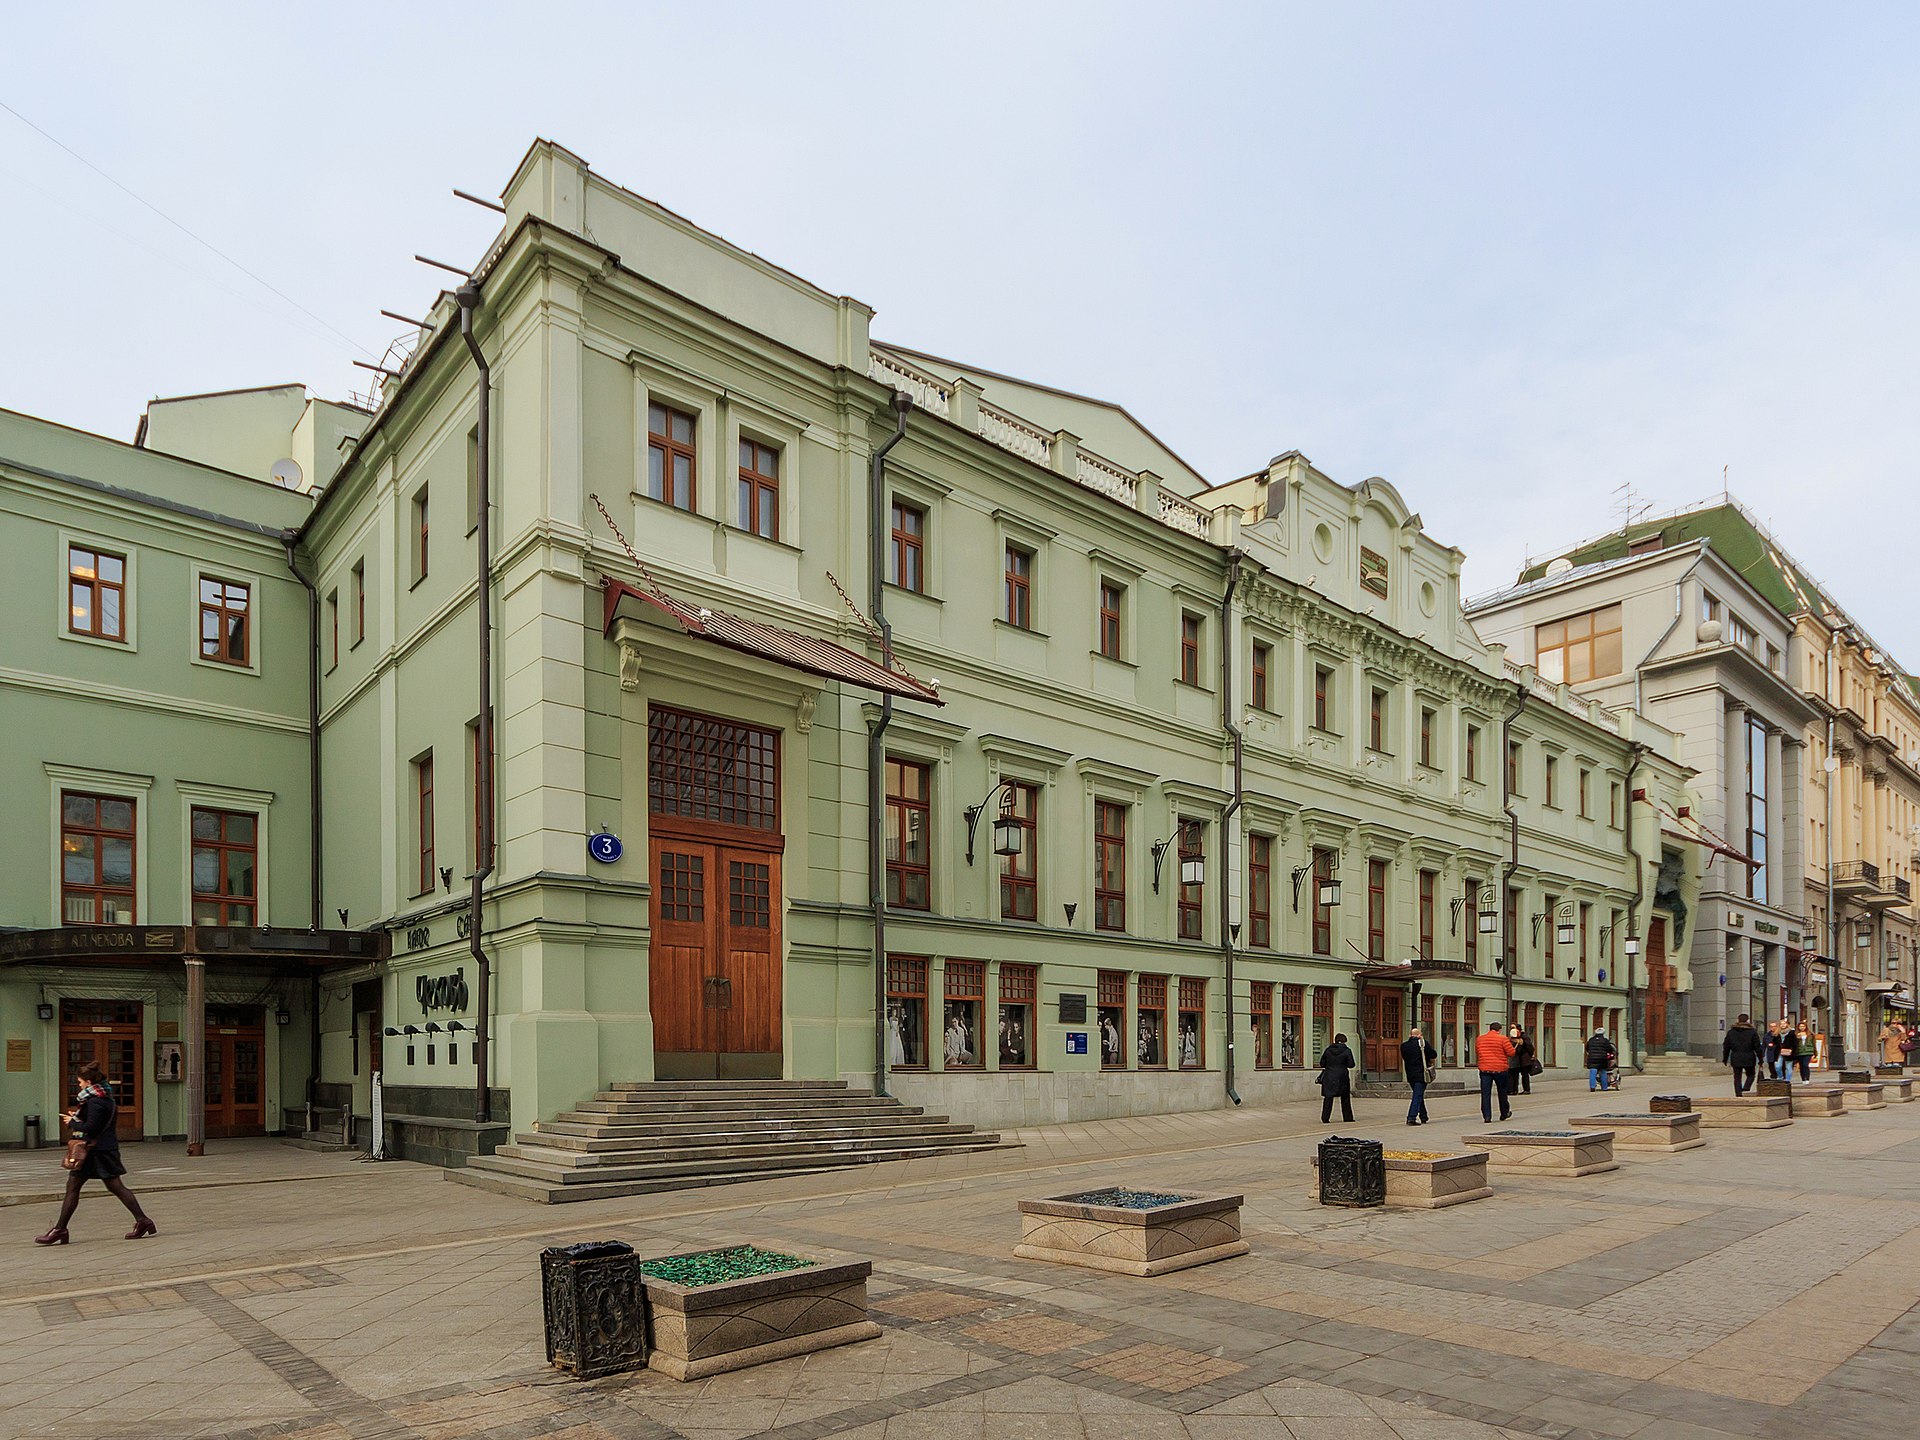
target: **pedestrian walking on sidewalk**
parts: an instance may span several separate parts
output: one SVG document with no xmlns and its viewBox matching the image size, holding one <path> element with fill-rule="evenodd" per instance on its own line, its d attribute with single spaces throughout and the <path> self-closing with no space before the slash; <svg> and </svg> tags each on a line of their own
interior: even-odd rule
<svg viewBox="0 0 1920 1440">
<path fill-rule="evenodd" d="M 133 1216 L 136 1227 L 124 1237 L 132 1241 L 157 1233 L 157 1228 L 121 1177 L 127 1172 L 120 1153 L 115 1126 L 118 1111 L 103 1069 L 93 1061 L 78 1069 L 75 1108 L 64 1117 L 70 1142 L 84 1143 L 84 1154 L 70 1170 L 58 1219 L 54 1227 L 34 1240 L 43 1246 L 69 1243 L 68 1225 L 77 1207 L 83 1185 L 89 1179 L 100 1179 Z"/>
<path fill-rule="evenodd" d="M 1765 1038 L 1764 1057 L 1763 1061 L 1766 1077 L 1775 1079 L 1784 1078 L 1780 1057 L 1781 1041 L 1781 1032 L 1784 1026 L 1785 1021 L 1777 1021 L 1769 1024 Z"/>
<path fill-rule="evenodd" d="M 1522 1026 L 1515 1025 L 1509 1028 L 1508 1037 L 1514 1044 L 1514 1054 L 1510 1064 L 1509 1095 L 1516 1093 L 1531 1094 L 1530 1077 L 1544 1068 L 1537 1063 L 1535 1045 Z"/>
<path fill-rule="evenodd" d="M 1812 1064 L 1815 1052 L 1815 1041 L 1805 1025 L 1801 1024 L 1796 1027 L 1792 1036 L 1794 1051 L 1793 1058 L 1799 1069 L 1800 1077 L 1803 1082 L 1810 1082 Z"/>
<path fill-rule="evenodd" d="M 1740 1097 L 1752 1089 L 1764 1047 L 1759 1035 L 1751 1026 L 1749 1014 L 1741 1013 L 1723 1039 L 1723 1062 L 1733 1069 L 1735 1097 Z"/>
<path fill-rule="evenodd" d="M 1499 1120 L 1511 1120 L 1511 1109 L 1506 1086 L 1514 1050 L 1513 1043 L 1502 1033 L 1499 1021 L 1492 1021 L 1475 1042 L 1476 1058 L 1480 1081 L 1480 1092 L 1483 1123 L 1493 1122 L 1492 1101 L 1497 1095 L 1499 1104 Z"/>
<path fill-rule="evenodd" d="M 1604 1030 L 1597 1027 L 1585 1043 L 1584 1059 L 1589 1072 L 1589 1086 L 1590 1092 L 1608 1089 L 1608 1074 L 1616 1060 L 1616 1047 Z"/>
<path fill-rule="evenodd" d="M 1407 1120 L 1408 1125 L 1430 1123 L 1424 1099 L 1426 1087 L 1433 1074 L 1438 1055 L 1431 1043 L 1425 1039 L 1420 1028 L 1415 1025 L 1400 1048 L 1405 1076 L 1411 1088 L 1411 1097 Z"/>
<path fill-rule="evenodd" d="M 1353 1123 L 1351 1078 L 1356 1062 L 1344 1033 L 1338 1033 L 1320 1057 L 1319 1087 L 1323 1098 L 1321 1122 L 1329 1123 L 1334 1102 L 1337 1098 L 1341 1107 L 1343 1123 Z"/>
</svg>

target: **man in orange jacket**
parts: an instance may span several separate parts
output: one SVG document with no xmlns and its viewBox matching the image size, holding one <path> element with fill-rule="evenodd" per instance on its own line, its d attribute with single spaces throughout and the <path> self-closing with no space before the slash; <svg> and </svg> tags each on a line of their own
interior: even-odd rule
<svg viewBox="0 0 1920 1440">
<path fill-rule="evenodd" d="M 1494 1020 L 1476 1041 L 1476 1055 L 1480 1081 L 1480 1092 L 1483 1123 L 1492 1123 L 1492 1099 L 1496 1094 L 1499 1100 L 1500 1120 L 1505 1121 L 1511 1118 L 1507 1084 L 1507 1076 L 1516 1045 L 1502 1031 L 1501 1023 Z"/>
</svg>

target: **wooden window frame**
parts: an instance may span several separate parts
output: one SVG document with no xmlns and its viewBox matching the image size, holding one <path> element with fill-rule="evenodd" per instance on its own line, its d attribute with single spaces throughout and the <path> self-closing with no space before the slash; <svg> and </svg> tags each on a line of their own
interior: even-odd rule
<svg viewBox="0 0 1920 1440">
<path fill-rule="evenodd" d="M 1252 644 L 1250 694 L 1252 707 L 1263 712 L 1271 712 L 1270 674 L 1272 651 L 1271 645 L 1257 641 Z"/>
<path fill-rule="evenodd" d="M 254 811 L 235 810 L 212 806 L 190 805 L 188 837 L 189 851 L 189 900 L 192 924 L 253 927 L 259 906 L 259 814 Z M 244 896 L 234 894 L 226 889 L 228 874 L 227 857 L 229 853 L 242 853 L 252 857 L 253 894 Z M 193 855 L 202 850 L 212 851 L 216 857 L 218 890 L 203 892 L 193 888 Z M 253 826 L 253 838 L 249 843 L 228 839 L 228 823 L 234 820 L 246 820 Z M 204 840 L 195 833 L 193 820 L 202 813 L 215 818 L 216 836 Z M 212 919 L 203 919 L 199 912 L 203 906 L 211 907 L 215 913 Z"/>
<path fill-rule="evenodd" d="M 1275 1068 L 1274 1034 L 1274 981 L 1252 981 L 1249 987 L 1249 1022 L 1254 1038 L 1254 1069 L 1259 1070 L 1271 1070 Z M 1264 1032 L 1264 1046 L 1261 1040 Z"/>
<path fill-rule="evenodd" d="M 652 500 L 689 514 L 699 514 L 698 417 L 693 413 L 657 399 L 650 399 L 646 418 L 648 451 L 647 496 Z M 683 505 L 676 485 L 674 461 L 677 457 L 686 459 L 686 492 Z M 685 420 L 690 438 L 684 441 L 672 435 L 674 419 Z M 654 455 L 659 455 L 659 493 L 655 494 Z M 655 430 L 656 414 L 664 428 Z"/>
<path fill-rule="evenodd" d="M 1098 618 L 1098 653 L 1107 659 L 1118 661 L 1123 660 L 1124 626 L 1123 616 L 1126 588 L 1123 584 L 1103 578 L 1099 582 L 1097 596 Z"/>
<path fill-rule="evenodd" d="M 1206 1040 L 1206 1000 L 1207 980 L 1203 977 L 1182 976 L 1178 978 L 1175 1013 L 1174 1040 L 1180 1048 L 1177 1064 L 1169 1067 L 1185 1071 L 1199 1071 L 1207 1068 Z M 1185 1020 L 1190 1015 L 1195 1018 L 1194 1062 L 1189 1065 L 1181 1038 Z"/>
<path fill-rule="evenodd" d="M 943 966 L 942 1001 L 949 1003 L 972 1003 L 975 1008 L 974 1060 L 970 1062 L 949 1062 L 945 1054 L 945 1035 L 949 1022 L 944 1003 L 942 1015 L 942 1069 L 946 1071 L 982 1071 L 986 1069 L 986 1048 L 984 1035 L 980 1033 L 984 1027 L 987 1000 L 986 965 L 982 960 L 948 959 Z"/>
<path fill-rule="evenodd" d="M 337 586 L 329 591 L 325 599 L 325 608 L 328 625 L 329 653 L 327 672 L 331 673 L 338 666 L 340 653 L 339 636 L 339 601 Z"/>
<path fill-rule="evenodd" d="M 1125 803 L 1095 798 L 1094 807 L 1095 843 L 1094 870 L 1094 925 L 1096 930 L 1112 933 L 1125 933 L 1127 929 L 1127 829 L 1131 807 Z M 1109 872 L 1118 875 L 1119 889 L 1102 888 L 1102 880 Z"/>
<path fill-rule="evenodd" d="M 1326 847 L 1314 847 L 1310 853 L 1311 871 L 1308 882 L 1312 885 L 1310 942 L 1312 954 L 1319 956 L 1332 955 L 1332 907 L 1321 901 L 1321 888 L 1334 878 L 1334 851 Z"/>
<path fill-rule="evenodd" d="M 1004 546 L 1004 619 L 1007 624 L 1021 630 L 1032 631 L 1034 627 L 1032 584 L 1036 567 L 1036 553 L 1030 548 L 1008 541 Z"/>
<path fill-rule="evenodd" d="M 1618 602 L 1534 626 L 1535 666 L 1542 679 L 1552 683 L 1581 684 L 1618 675 L 1623 669 L 1623 608 Z"/>
<path fill-rule="evenodd" d="M 930 764 L 891 754 L 885 759 L 887 828 L 889 837 L 899 836 L 898 858 L 890 854 L 886 861 L 886 902 L 889 908 L 920 913 L 931 912 L 931 872 L 933 864 L 932 797 L 933 770 Z M 919 815 L 921 832 L 925 836 L 926 856 L 925 864 L 905 860 L 912 819 Z M 918 798 L 907 794 L 903 784 L 909 772 L 919 774 L 922 792 Z M 924 896 L 919 903 L 907 899 L 910 878 L 918 876 Z"/>
<path fill-rule="evenodd" d="M 1584 819 L 1591 819 L 1591 787 L 1592 773 L 1589 767 L 1577 767 L 1577 791 L 1576 796 L 1578 817 Z"/>
<path fill-rule="evenodd" d="M 1423 869 L 1418 872 L 1418 919 L 1419 953 L 1422 960 L 1431 961 L 1435 956 L 1436 900 L 1438 873 L 1430 869 Z"/>
<path fill-rule="evenodd" d="M 428 486 L 422 485 L 412 497 L 412 509 L 413 571 L 412 584 L 416 586 L 425 580 L 430 572 L 430 492 Z"/>
<path fill-rule="evenodd" d="M 1376 753 L 1388 754 L 1389 702 L 1389 691 L 1380 687 L 1370 687 L 1368 747 Z"/>
<path fill-rule="evenodd" d="M 1137 1069 L 1152 1072 L 1169 1070 L 1168 1053 L 1168 977 L 1164 974 L 1141 974 L 1136 977 L 1136 990 L 1134 1048 Z M 1158 1015 L 1159 1060 L 1152 1062 L 1138 1060 L 1138 1046 L 1143 1020 L 1150 1015 Z"/>
<path fill-rule="evenodd" d="M 427 750 L 413 761 L 416 806 L 415 814 L 418 849 L 418 864 L 416 897 L 432 893 L 435 881 L 435 827 L 433 751 Z"/>
<path fill-rule="evenodd" d="M 1176 864 L 1180 867 L 1177 873 L 1176 916 L 1176 939 L 1183 941 L 1203 941 L 1205 927 L 1204 915 L 1205 879 L 1196 884 L 1190 884 L 1184 879 L 1185 860 L 1203 857 L 1206 826 L 1204 821 L 1181 817 L 1176 824 Z"/>
<path fill-rule="evenodd" d="M 1115 1066 L 1106 1062 L 1106 1048 L 1103 1042 L 1100 1047 L 1100 1070 L 1109 1073 L 1119 1073 L 1132 1069 L 1132 1059 L 1135 1053 L 1135 1038 L 1130 1032 L 1127 998 L 1127 976 L 1125 971 L 1100 970 L 1096 976 L 1096 1031 L 1101 1010 L 1117 1009 L 1119 1013 L 1119 1051 L 1123 1062 Z"/>
<path fill-rule="evenodd" d="M 352 619 L 350 649 L 357 646 L 365 639 L 366 627 L 365 609 L 366 591 L 365 560 L 355 561 L 350 571 L 350 595 L 352 603 Z"/>
<path fill-rule="evenodd" d="M 895 1002 L 916 1008 L 920 1017 L 919 1034 L 923 1057 L 917 1062 L 895 1062 L 889 1059 L 888 1069 L 918 1073 L 929 1070 L 932 1044 L 929 1028 L 929 959 L 922 956 L 888 955 L 886 962 L 887 1002 L 890 1008 Z"/>
<path fill-rule="evenodd" d="M 69 541 L 67 545 L 66 584 L 67 633 L 120 645 L 128 643 L 128 617 L 126 599 L 126 584 L 131 564 L 127 554 Z M 110 591 L 117 599 L 117 628 L 111 631 L 104 629 L 102 597 Z M 74 595 L 76 588 L 86 589 L 89 624 L 85 627 L 75 624 Z M 121 578 L 116 582 L 101 577 L 102 560 L 118 561 Z M 77 574 L 76 556 L 87 556 L 91 575 L 82 576 Z"/>
<path fill-rule="evenodd" d="M 1544 787 L 1543 804 L 1549 809 L 1560 809 L 1558 787 L 1559 757 L 1548 752 L 1544 757 Z"/>
<path fill-rule="evenodd" d="M 1579 928 L 1578 941 L 1578 975 L 1580 983 L 1589 983 L 1590 939 L 1592 906 L 1590 902 L 1581 902 L 1578 907 L 1577 914 Z"/>
<path fill-rule="evenodd" d="M 1368 864 L 1367 896 L 1368 918 L 1367 949 L 1372 963 L 1384 963 L 1386 958 L 1387 927 L 1387 891 L 1389 883 L 1389 861 L 1376 857 L 1369 857 Z"/>
<path fill-rule="evenodd" d="M 929 526 L 929 511 L 924 507 L 896 497 L 890 504 L 889 582 L 898 588 L 919 594 L 926 594 L 925 543 Z"/>
<path fill-rule="evenodd" d="M 1282 1069 L 1303 1069 L 1307 1067 L 1307 1049 L 1310 1037 L 1308 1023 L 1307 986 L 1295 983 L 1286 983 L 1282 986 L 1281 1009 L 1281 1029 L 1276 1035 L 1276 1066 Z M 1293 1022 L 1294 1044 L 1293 1058 L 1288 1060 L 1284 1046 L 1286 1023 L 1290 1018 Z"/>
<path fill-rule="evenodd" d="M 1546 980 L 1558 980 L 1557 967 L 1558 963 L 1557 916 L 1563 897 L 1556 894 L 1546 894 L 1543 898 L 1545 909 L 1544 967 Z"/>
<path fill-rule="evenodd" d="M 1521 889 L 1517 887 L 1508 887 L 1505 894 L 1502 929 L 1502 941 L 1503 959 L 1509 973 L 1517 975 L 1517 959 L 1519 951 L 1519 924 L 1521 913 Z"/>
<path fill-rule="evenodd" d="M 1038 880 L 1038 818 L 1040 803 L 1040 786 L 1028 782 L 1009 781 L 1001 814 L 1015 823 L 1022 843 L 1019 854 L 1000 857 L 1000 914 L 1002 919 L 1030 923 L 1038 920 L 1037 884 Z M 1023 859 L 1026 873 L 1020 873 Z M 1024 914 L 1020 901 L 1024 895 Z"/>
<path fill-rule="evenodd" d="M 1036 1028 L 1039 990 L 1038 967 L 1032 964 L 1006 962 L 1000 965 L 997 982 L 999 1012 L 996 1017 L 996 1066 L 1002 1070 L 1026 1071 L 1037 1068 Z M 998 1041 L 998 1026 L 1005 1026 L 1008 1009 L 1024 1010 L 1026 1059 L 1008 1063 Z"/>
<path fill-rule="evenodd" d="M 216 574 L 202 572 L 195 576 L 199 618 L 198 658 L 204 662 L 246 669 L 252 665 L 253 589 L 252 582 L 226 579 Z M 238 617 L 239 655 L 228 653 L 228 621 Z M 214 649 L 210 652 L 207 631 L 209 617 L 215 625 Z M 239 592 L 237 606 L 233 603 L 235 591 Z"/>
<path fill-rule="evenodd" d="M 1479 955 L 1479 918 L 1481 881 L 1469 877 L 1463 881 L 1463 909 L 1465 913 L 1465 936 L 1463 950 L 1463 957 L 1470 968 L 1477 971 Z"/>
<path fill-rule="evenodd" d="M 1200 683 L 1201 641 L 1203 618 L 1194 612 L 1182 610 L 1180 620 L 1179 678 L 1181 683 L 1198 688 Z"/>
<path fill-rule="evenodd" d="M 88 790 L 61 789 L 60 794 L 60 828 L 56 863 L 60 886 L 60 924 L 64 927 L 139 923 L 139 797 Z M 87 837 L 92 841 L 93 877 L 90 883 L 69 882 L 64 864 L 69 837 Z M 104 883 L 104 847 L 109 840 L 126 840 L 131 858 L 129 877 L 124 885 Z M 128 825 L 125 830 L 107 827 L 101 817 L 104 806 L 109 802 L 128 805 Z M 92 801 L 93 822 L 72 822 L 67 819 L 68 799 Z M 75 896 L 90 897 L 94 918 L 87 920 L 69 919 L 69 898 Z M 127 919 L 121 920 L 101 919 L 103 902 L 123 897 Z"/>
<path fill-rule="evenodd" d="M 1307 1032 L 1302 1038 L 1308 1042 L 1303 1048 L 1303 1060 L 1317 1068 L 1319 1055 L 1334 1033 L 1335 990 L 1328 986 L 1314 986 Z M 1326 1038 L 1317 1040 L 1315 1032 L 1323 1032 Z"/>
<path fill-rule="evenodd" d="M 1249 835 L 1248 938 L 1250 948 L 1272 949 L 1272 857 L 1274 837 L 1257 833 Z"/>
<path fill-rule="evenodd" d="M 772 541 L 779 541 L 779 512 L 781 449 L 743 435 L 739 438 L 740 461 L 738 469 L 739 529 Z"/>
<path fill-rule="evenodd" d="M 1512 795 L 1522 797 L 1525 793 L 1521 785 L 1524 766 L 1524 741 L 1513 740 L 1508 743 L 1506 759 L 1508 792 Z"/>
<path fill-rule="evenodd" d="M 1333 667 L 1315 664 L 1314 672 L 1313 729 L 1326 734 L 1335 733 L 1331 724 L 1336 679 Z"/>
<path fill-rule="evenodd" d="M 1481 730 L 1479 726 L 1469 724 L 1466 728 L 1464 751 L 1464 779 L 1472 783 L 1479 783 L 1479 767 L 1477 755 L 1481 739 Z"/>
<path fill-rule="evenodd" d="M 1434 730 L 1438 712 L 1432 707 L 1423 705 L 1420 709 L 1420 721 L 1418 743 L 1418 763 L 1424 768 L 1431 769 L 1435 768 L 1433 756 Z"/>
</svg>

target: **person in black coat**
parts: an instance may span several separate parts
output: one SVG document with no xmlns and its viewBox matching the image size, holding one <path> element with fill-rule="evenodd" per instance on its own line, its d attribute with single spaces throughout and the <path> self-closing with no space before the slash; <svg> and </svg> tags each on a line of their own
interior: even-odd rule
<svg viewBox="0 0 1920 1440">
<path fill-rule="evenodd" d="M 1411 1089 L 1411 1097 L 1407 1120 L 1408 1125 L 1430 1123 L 1424 1100 L 1425 1089 L 1438 1057 L 1434 1047 L 1424 1037 L 1420 1028 L 1415 1025 L 1400 1049 L 1405 1077 Z"/>
<path fill-rule="evenodd" d="M 1753 1087 L 1757 1068 L 1763 1056 L 1765 1043 L 1751 1025 L 1749 1015 L 1742 1012 L 1723 1037 L 1723 1062 L 1733 1068 L 1735 1096 L 1740 1097 Z"/>
<path fill-rule="evenodd" d="M 120 1154 L 115 1125 L 118 1111 L 103 1069 L 92 1061 L 78 1069 L 76 1107 L 67 1117 L 69 1138 L 88 1142 L 87 1154 L 78 1167 L 69 1172 L 57 1225 L 34 1241 L 43 1245 L 66 1244 L 69 1240 L 68 1224 L 78 1204 L 81 1190 L 87 1179 L 99 1179 L 127 1208 L 135 1220 L 135 1228 L 124 1237 L 133 1241 L 157 1233 L 157 1228 L 122 1178 L 127 1171 Z"/>
<path fill-rule="evenodd" d="M 1608 1076 L 1617 1058 L 1617 1050 L 1612 1040 L 1603 1030 L 1596 1027 L 1595 1031 L 1585 1042 L 1584 1059 L 1589 1072 L 1589 1092 L 1608 1088 Z"/>
<path fill-rule="evenodd" d="M 1332 1107 L 1336 1098 L 1340 1101 L 1343 1122 L 1351 1123 L 1354 1119 L 1351 1102 L 1351 1075 L 1356 1066 L 1355 1058 L 1347 1043 L 1346 1035 L 1339 1032 L 1320 1058 L 1319 1087 L 1323 1098 L 1321 1119 L 1323 1124 L 1330 1122 Z"/>
<path fill-rule="evenodd" d="M 1530 1094 L 1532 1067 L 1536 1058 L 1536 1047 L 1522 1026 L 1514 1025 L 1508 1030 L 1515 1047 L 1508 1076 L 1509 1096 L 1518 1093 Z"/>
</svg>

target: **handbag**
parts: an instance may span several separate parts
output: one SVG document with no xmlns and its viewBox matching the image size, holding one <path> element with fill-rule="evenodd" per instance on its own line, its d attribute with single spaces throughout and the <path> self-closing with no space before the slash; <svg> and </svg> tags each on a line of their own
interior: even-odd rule
<svg viewBox="0 0 1920 1440">
<path fill-rule="evenodd" d="M 1545 1066 L 1536 1059 L 1528 1062 L 1525 1068 L 1526 1074 L 1530 1077 L 1539 1075 L 1543 1073 Z"/>
<path fill-rule="evenodd" d="M 62 1160 L 62 1168 L 68 1171 L 74 1171 L 84 1164 L 91 1149 L 91 1141 L 75 1138 L 67 1140 L 65 1153 Z"/>
</svg>

